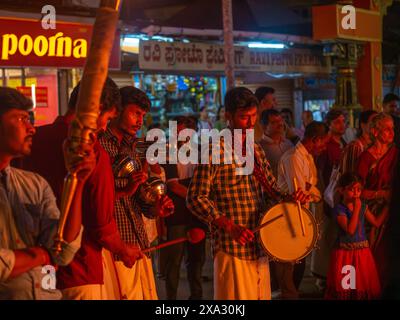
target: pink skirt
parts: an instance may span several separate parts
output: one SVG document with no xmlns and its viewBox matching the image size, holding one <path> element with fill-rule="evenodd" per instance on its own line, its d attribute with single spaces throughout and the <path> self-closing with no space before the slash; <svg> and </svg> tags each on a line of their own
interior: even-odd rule
<svg viewBox="0 0 400 320">
<path fill-rule="evenodd" d="M 369 248 L 362 248 L 360 249 L 347 250 L 345 249 L 334 249 L 331 255 L 330 266 L 327 277 L 327 286 L 325 294 L 325 299 L 345 300 L 364 300 L 379 299 L 381 295 L 381 287 L 374 259 Z"/>
</svg>

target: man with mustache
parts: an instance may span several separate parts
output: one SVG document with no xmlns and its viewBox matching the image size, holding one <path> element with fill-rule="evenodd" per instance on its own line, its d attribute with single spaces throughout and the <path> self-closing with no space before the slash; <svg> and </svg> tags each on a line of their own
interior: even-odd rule
<svg viewBox="0 0 400 320">
<path fill-rule="evenodd" d="M 61 291 L 43 285 L 43 278 L 42 267 L 52 264 L 65 265 L 69 264 L 80 247 L 82 233 L 81 228 L 81 200 L 85 182 L 94 168 L 94 157 L 91 147 L 83 147 L 82 151 L 86 152 L 87 156 L 79 163 L 69 163 L 71 169 L 77 171 L 78 183 L 68 218 L 65 225 L 63 250 L 57 256 L 51 250 L 60 215 L 53 192 L 47 182 L 38 174 L 18 169 L 10 166 L 11 160 L 28 155 L 31 151 L 33 137 L 35 133 L 35 129 L 30 122 L 29 111 L 32 107 L 32 101 L 14 89 L 2 87 L 0 91 L 0 299 L 61 299 Z"/>
<path fill-rule="evenodd" d="M 214 257 L 214 300 L 267 300 L 271 299 L 270 281 L 268 259 L 255 238 L 253 231 L 257 226 L 262 215 L 272 203 L 281 197 L 269 163 L 260 145 L 256 143 L 251 145 L 252 137 L 257 118 L 257 110 L 259 103 L 256 97 L 249 89 L 242 87 L 237 87 L 229 90 L 225 96 L 226 117 L 229 121 L 229 130 L 239 130 L 242 143 L 240 147 L 236 144 L 229 147 L 229 140 L 222 140 L 220 148 L 220 156 L 224 158 L 225 150 L 237 157 L 241 153 L 253 151 L 254 170 L 248 174 L 239 175 L 237 169 L 243 168 L 243 164 L 231 161 L 221 161 L 221 163 L 213 163 L 211 153 L 209 164 L 200 164 L 196 168 L 188 190 L 186 201 L 187 206 L 192 213 L 212 229 Z M 302 203 L 306 198 L 302 192 L 297 191 L 294 195 Z M 251 149 L 242 150 L 245 145 Z"/>
<path fill-rule="evenodd" d="M 84 228 L 81 248 L 70 265 L 59 270 L 57 274 L 59 288 L 63 290 L 64 299 L 94 300 L 119 299 L 119 293 L 113 289 L 112 278 L 113 267 L 111 262 L 112 258 L 110 253 L 118 255 L 127 267 L 132 267 L 137 259 L 141 257 L 140 251 L 137 246 L 128 244 L 122 241 L 113 215 L 114 209 L 114 179 L 109 157 L 97 140 L 93 146 L 96 159 L 96 166 L 85 186 L 83 196 L 83 213 L 82 221 Z M 68 111 L 64 116 L 59 116 L 53 124 L 37 128 L 38 133 L 35 139 L 31 156 L 24 163 L 25 167 L 42 175 L 48 179 L 59 201 L 61 197 L 64 177 L 67 173 L 64 164 L 62 152 L 62 142 L 67 136 L 70 124 L 76 115 L 76 108 L 80 85 L 78 84 L 71 94 Z M 116 116 L 120 105 L 120 98 L 119 89 L 112 79 L 108 77 L 105 82 L 100 101 L 100 113 L 97 121 L 98 135 L 105 131 L 108 121 Z"/>
<path fill-rule="evenodd" d="M 142 202 L 138 193 L 139 186 L 147 180 L 147 163 L 145 162 L 141 169 L 132 174 L 130 178 L 115 178 L 116 195 L 115 210 L 115 216 L 118 228 L 124 241 L 139 246 L 142 250 L 150 246 L 142 215 L 153 219 L 157 216 L 168 216 L 173 209 L 173 202 L 166 195 L 158 200 L 155 206 L 149 206 Z M 144 117 L 150 109 L 150 101 L 146 94 L 137 88 L 128 86 L 120 89 L 122 105 L 121 111 L 117 118 L 113 120 L 99 140 L 101 144 L 110 156 L 112 164 L 125 156 L 135 160 L 137 164 L 141 163 L 135 148 L 136 140 L 136 134 L 142 126 Z M 158 298 L 156 290 L 150 255 L 146 255 L 138 261 L 133 268 L 129 269 L 116 256 L 115 267 L 123 299 L 136 300 L 153 300 Z"/>
</svg>

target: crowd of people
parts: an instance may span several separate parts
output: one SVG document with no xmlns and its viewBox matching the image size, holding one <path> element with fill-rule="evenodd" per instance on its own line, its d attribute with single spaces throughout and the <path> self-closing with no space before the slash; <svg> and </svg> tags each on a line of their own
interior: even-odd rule
<svg viewBox="0 0 400 320">
<path fill-rule="evenodd" d="M 208 121 L 207 108 L 202 109 L 197 120 L 184 116 L 175 117 L 178 133 L 186 129 L 241 130 L 241 146 L 246 146 L 247 130 L 254 130 L 254 168 L 250 175 L 238 175 L 237 171 L 244 163 L 234 162 L 214 163 L 215 155 L 210 147 L 209 163 L 185 163 L 149 164 L 137 150 L 137 135 L 151 106 L 149 98 L 140 90 L 132 86 L 120 88 L 108 77 L 102 92 L 96 133 L 92 137 L 92 143 L 81 146 L 84 157 L 67 158 L 69 147 L 68 130 L 75 117 L 80 85 L 75 87 L 70 97 L 67 112 L 49 125 L 36 128 L 30 122 L 31 101 L 15 89 L 0 87 L 0 299 L 107 299 L 158 300 L 152 255 L 148 250 L 156 238 L 167 242 L 186 237 L 187 231 L 197 227 L 207 232 L 212 240 L 214 299 L 269 300 L 273 291 L 280 291 L 280 299 L 297 299 L 307 263 L 305 255 L 294 261 L 272 259 L 255 234 L 263 215 L 277 203 L 296 202 L 311 213 L 319 226 L 316 247 L 311 249 L 311 270 L 319 289 L 326 299 L 377 299 L 398 294 L 396 242 L 399 234 L 396 196 L 399 158 L 400 124 L 399 98 L 392 93 L 384 97 L 383 112 L 367 110 L 358 114 L 358 134 L 353 140 L 347 137 L 347 113 L 333 107 L 322 122 L 314 121 L 312 112 L 305 110 L 302 115 L 302 128 L 295 128 L 292 109 L 279 107 L 272 87 L 259 87 L 255 93 L 243 86 L 228 90 L 215 122 Z M 191 299 L 202 300 L 202 271 L 206 258 L 206 239 L 196 243 L 184 242 L 160 250 L 160 262 L 168 300 L 177 299 L 182 259 L 185 258 Z M 64 230 L 63 250 L 57 255 L 53 249 L 60 211 L 64 179 L 68 171 L 76 173 L 78 183 Z M 151 176 L 165 182 L 168 191 L 150 204 L 141 197 L 141 187 Z M 242 156 L 247 150 L 222 138 L 219 150 L 221 158 L 228 152 Z M 56 265 L 56 288 L 43 285 L 43 266 Z M 133 160 L 137 167 L 128 177 L 118 175 L 117 165 L 127 158 Z"/>
</svg>

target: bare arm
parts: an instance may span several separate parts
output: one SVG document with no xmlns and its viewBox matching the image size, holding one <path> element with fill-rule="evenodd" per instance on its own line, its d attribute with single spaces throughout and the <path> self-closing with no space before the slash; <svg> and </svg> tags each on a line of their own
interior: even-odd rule
<svg viewBox="0 0 400 320">
<path fill-rule="evenodd" d="M 390 201 L 391 195 L 391 194 L 390 190 L 380 189 L 382 190 L 374 190 L 364 189 L 362 193 L 362 198 L 367 200 L 376 199 L 385 199 L 386 201 Z"/>
<path fill-rule="evenodd" d="M 361 209 L 361 205 L 355 205 L 353 213 L 350 219 L 350 220 L 344 215 L 338 215 L 337 220 L 337 221 L 339 225 L 344 231 L 350 235 L 353 235 L 356 231 L 359 220 L 359 216 Z"/>
<path fill-rule="evenodd" d="M 379 228 L 387 218 L 388 216 L 389 211 L 388 207 L 385 207 L 382 213 L 377 216 L 374 216 L 369 209 L 369 208 L 366 209 L 365 216 L 368 222 L 374 226 L 375 227 Z"/>
<path fill-rule="evenodd" d="M 187 187 L 181 184 L 178 179 L 168 180 L 167 185 L 168 189 L 180 197 L 184 199 L 186 199 L 188 189 L 187 188 Z"/>
<path fill-rule="evenodd" d="M 23 249 L 14 251 L 15 259 L 15 263 L 13 268 L 8 278 L 14 278 L 38 266 L 50 264 L 50 258 L 48 252 L 44 248 L 40 247 L 33 247 L 31 248 Z"/>
</svg>

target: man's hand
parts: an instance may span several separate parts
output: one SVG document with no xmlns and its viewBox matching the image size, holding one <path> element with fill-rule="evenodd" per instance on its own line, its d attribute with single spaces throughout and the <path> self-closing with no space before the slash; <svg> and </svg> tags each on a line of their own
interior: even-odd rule
<svg viewBox="0 0 400 320">
<path fill-rule="evenodd" d="M 156 216 L 158 216 L 164 218 L 170 216 L 174 211 L 174 205 L 172 201 L 168 196 L 164 195 L 164 196 L 158 198 L 154 207 L 155 212 Z"/>
<path fill-rule="evenodd" d="M 234 223 L 229 219 L 223 216 L 214 221 L 214 222 L 218 227 L 222 229 L 227 233 L 236 241 L 243 246 L 248 243 L 253 241 L 254 239 L 254 234 L 251 230 L 244 227 L 236 224 Z"/>
<path fill-rule="evenodd" d="M 140 185 L 147 181 L 148 177 L 148 176 L 147 172 L 143 171 L 138 171 L 138 172 L 131 173 L 133 174 L 129 177 L 129 181 L 124 191 L 125 191 L 126 195 L 129 196 L 135 194 L 138 189 Z"/>
<path fill-rule="evenodd" d="M 143 256 L 140 247 L 134 244 L 126 244 L 125 250 L 120 254 L 120 257 L 122 261 L 127 268 L 132 268 L 136 262 L 138 260 L 142 258 Z"/>
<path fill-rule="evenodd" d="M 298 201 L 303 205 L 311 201 L 311 197 L 310 195 L 306 195 L 300 188 L 290 196 L 294 199 L 292 200 L 296 202 Z"/>
<path fill-rule="evenodd" d="M 74 150 L 72 150 L 71 145 L 71 141 L 67 139 L 64 141 L 63 148 L 65 163 L 67 170 L 71 173 L 76 173 L 79 182 L 85 182 L 93 171 L 96 165 L 96 159 L 93 147 L 94 144 L 82 144 Z"/>
</svg>

